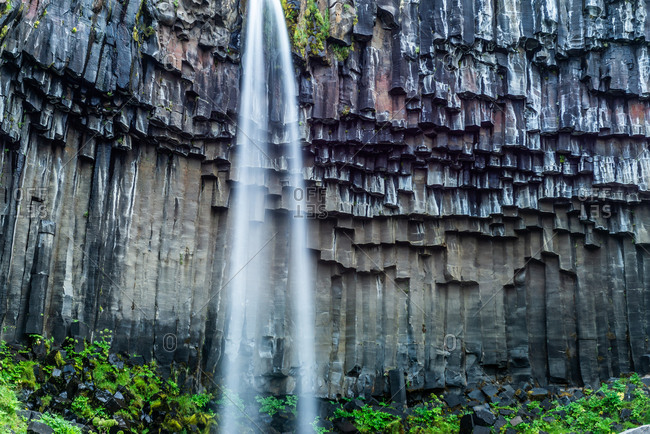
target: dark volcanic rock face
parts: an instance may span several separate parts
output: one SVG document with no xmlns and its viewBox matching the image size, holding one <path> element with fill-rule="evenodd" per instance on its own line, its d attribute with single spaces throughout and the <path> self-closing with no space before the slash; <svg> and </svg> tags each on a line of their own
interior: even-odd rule
<svg viewBox="0 0 650 434">
<path fill-rule="evenodd" d="M 647 1 L 427 0 L 412 2 L 349 0 L 317 3 L 323 15 L 329 14 L 330 38 L 322 52 L 296 56 L 309 198 L 320 218 L 310 219 L 311 245 L 316 281 L 317 354 L 320 395 L 385 393 L 404 379 L 409 389 L 461 387 L 489 376 L 548 384 L 588 384 L 647 366 L 650 300 L 649 138 L 650 134 L 650 11 Z M 5 1 L 1 9 L 0 128 L 4 150 L 1 154 L 0 307 L 4 339 L 22 339 L 27 333 L 85 337 L 104 327 L 115 331 L 114 348 L 157 358 L 162 364 L 178 363 L 211 373 L 218 372 L 227 305 L 229 239 L 228 199 L 239 175 L 230 169 L 235 153 L 242 5 L 232 0 Z M 269 287 L 246 341 L 250 349 L 248 374 L 260 391 L 294 392 L 291 299 L 286 293 L 286 245 L 274 242 L 264 256 L 270 265 Z M 287 238 L 287 207 L 292 191 L 282 144 L 267 159 L 263 197 L 281 240 Z M 280 106 L 271 120 L 282 122 Z"/>
</svg>

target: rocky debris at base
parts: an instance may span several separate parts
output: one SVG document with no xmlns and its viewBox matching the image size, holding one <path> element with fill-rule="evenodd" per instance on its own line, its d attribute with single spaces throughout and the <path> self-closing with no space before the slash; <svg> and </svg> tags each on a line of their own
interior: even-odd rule
<svg viewBox="0 0 650 434">
<path fill-rule="evenodd" d="M 571 416 L 571 403 L 581 404 L 590 397 L 601 398 L 624 382 L 625 388 L 617 393 L 622 402 L 631 402 L 640 389 L 646 398 L 650 398 L 650 376 L 645 376 L 636 384 L 624 377 L 620 379 L 612 378 L 606 382 L 598 389 L 552 386 L 546 388 L 534 387 L 529 384 L 521 384 L 516 387 L 492 383 L 471 386 L 464 390 L 446 391 L 439 395 L 444 406 L 443 413 L 458 415 L 460 419 L 459 430 L 460 434 L 502 432 L 513 434 L 522 430 L 520 425 L 528 427 L 539 422 L 556 423 Z M 424 395 L 417 397 L 410 395 L 409 406 L 387 405 L 373 398 L 350 400 L 341 406 L 347 411 L 362 410 L 365 405 L 375 410 L 395 414 L 401 418 L 407 433 L 413 426 L 409 418 L 417 408 L 426 405 Z M 616 415 L 601 411 L 595 417 L 599 420 L 608 417 L 613 418 L 607 427 L 613 432 L 620 432 L 632 425 L 642 424 L 641 417 L 635 419 L 633 410 L 629 408 L 621 408 Z M 328 414 L 332 422 L 324 425 L 340 433 L 360 432 L 349 419 L 334 417 L 337 405 L 322 403 L 321 414 Z M 639 434 L 650 432 L 648 426 L 641 426 L 624 432 Z M 576 426 L 576 432 L 581 431 L 580 427 Z M 617 408 L 615 403 L 611 408 Z"/>
<path fill-rule="evenodd" d="M 43 423 L 37 421 L 34 421 L 30 422 L 27 429 L 27 433 L 30 434 L 54 434 L 55 432 L 51 427 Z"/>
<path fill-rule="evenodd" d="M 174 379 L 182 381 L 184 373 L 176 370 L 173 378 L 166 378 L 154 363 L 142 363 L 141 357 L 109 352 L 109 337 L 103 335 L 99 341 L 84 345 L 78 352 L 74 348 L 74 342 L 66 341 L 62 347 L 38 338 L 28 347 L 0 343 L 0 373 L 3 384 L 10 384 L 22 409 L 16 410 L 16 414 L 26 422 L 28 433 L 50 434 L 52 424 L 64 423 L 85 433 L 106 432 L 142 432 L 145 428 L 158 432 L 170 432 L 205 433 L 214 427 L 214 413 L 207 408 L 212 395 L 191 393 L 178 386 Z"/>
</svg>

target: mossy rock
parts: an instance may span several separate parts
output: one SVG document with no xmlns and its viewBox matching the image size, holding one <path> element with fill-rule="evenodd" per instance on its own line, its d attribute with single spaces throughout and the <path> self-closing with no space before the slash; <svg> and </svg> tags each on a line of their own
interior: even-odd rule
<svg viewBox="0 0 650 434">
<path fill-rule="evenodd" d="M 206 426 L 210 424 L 212 420 L 212 418 L 208 415 L 204 413 L 197 413 L 193 414 L 189 417 L 184 420 L 185 424 L 189 425 Z"/>
<path fill-rule="evenodd" d="M 183 426 L 182 425 L 178 420 L 172 419 L 167 419 L 163 424 L 163 429 L 164 429 L 170 432 L 179 432 L 183 430 Z"/>
</svg>

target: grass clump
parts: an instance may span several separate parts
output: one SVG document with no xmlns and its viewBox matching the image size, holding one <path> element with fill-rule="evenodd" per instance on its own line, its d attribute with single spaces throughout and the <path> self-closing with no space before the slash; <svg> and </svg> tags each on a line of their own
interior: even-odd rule
<svg viewBox="0 0 650 434">
<path fill-rule="evenodd" d="M 281 4 L 282 6 L 289 35 L 294 35 L 296 29 L 298 18 L 300 12 L 299 8 L 295 6 L 295 4 L 291 3 L 286 0 L 281 0 Z"/>
<path fill-rule="evenodd" d="M 46 340 L 38 336 L 32 336 L 32 345 L 28 347 L 11 347 L 0 343 L 0 432 L 25 432 L 24 423 L 14 412 L 21 407 L 44 413 L 42 422 L 48 424 L 57 433 L 67 434 L 81 432 L 66 419 L 84 424 L 93 432 L 103 433 L 116 432 L 130 433 L 159 432 L 181 432 L 190 426 L 194 427 L 192 432 L 208 432 L 216 417 L 209 408 L 213 395 L 206 393 L 196 394 L 184 393 L 173 380 L 163 378 L 154 362 L 144 363 L 143 359 L 136 356 L 124 356 L 111 353 L 111 334 L 107 330 L 100 333 L 97 340 L 84 343 L 80 350 L 78 342 L 68 339 L 62 347 L 54 346 L 52 340 Z M 67 403 L 61 402 L 60 395 L 64 391 L 68 391 Z M 72 389 L 68 387 L 71 381 L 85 386 Z M 25 396 L 24 405 L 17 400 L 16 396 Z M 20 393 L 27 388 L 31 393 Z"/>
<path fill-rule="evenodd" d="M 385 432 L 399 432 L 398 426 L 401 427 L 401 420 L 398 416 L 385 412 L 380 409 L 376 409 L 366 404 L 360 409 L 356 409 L 351 411 L 347 411 L 342 408 L 337 409 L 334 414 L 334 418 L 345 418 L 350 419 L 357 429 L 362 433 Z"/>
<path fill-rule="evenodd" d="M 587 389 L 583 391 L 586 396 L 571 401 L 545 400 L 545 402 L 531 401 L 502 406 L 497 402 L 490 404 L 495 417 L 500 410 L 510 410 L 501 413 L 507 422 L 499 431 L 494 427 L 492 432 L 504 432 L 509 429 L 519 432 L 530 434 L 542 432 L 554 433 L 589 432 L 595 434 L 618 432 L 650 423 L 650 388 L 643 383 L 636 373 L 630 376 L 605 383 L 596 391 Z M 468 410 L 452 413 L 435 395 L 431 395 L 431 399 L 410 409 L 407 416 L 397 416 L 402 412 L 397 412 L 384 404 L 371 406 L 366 404 L 360 408 L 349 411 L 341 407 L 335 410 L 334 418 L 346 418 L 361 432 L 424 434 L 459 432 L 461 419 Z M 516 417 L 522 418 L 513 426 L 510 422 Z"/>
<path fill-rule="evenodd" d="M 650 423 L 650 391 L 641 381 L 637 374 L 633 374 L 628 378 L 619 378 L 611 384 L 604 384 L 595 392 L 585 389 L 586 396 L 566 405 L 562 405 L 556 400 L 552 402 L 552 407 L 548 410 L 544 410 L 538 402 L 527 403 L 525 409 L 534 416 L 525 418 L 525 422 L 518 424 L 514 428 L 517 432 L 532 433 L 543 431 L 551 433 L 589 432 L 596 434 L 626 430 L 641 425 Z M 513 414 L 505 418 L 509 421 L 517 414 Z"/>
<path fill-rule="evenodd" d="M 20 409 L 21 406 L 13 390 L 5 384 L 0 384 L 0 432 L 26 432 L 27 425 L 22 418 L 18 416 L 16 412 Z"/>
<path fill-rule="evenodd" d="M 54 430 L 54 434 L 82 434 L 82 430 L 69 422 L 59 415 L 53 415 L 47 412 L 41 416 L 40 422 L 44 423 Z"/>
<path fill-rule="evenodd" d="M 330 22 L 328 13 L 323 14 L 321 13 L 315 0 L 307 0 L 304 12 L 302 16 L 298 18 L 293 35 L 293 44 L 302 57 L 312 54 L 315 55 L 325 50 L 326 41 L 329 36 L 329 32 Z"/>
<path fill-rule="evenodd" d="M 443 404 L 435 394 L 431 395 L 432 400 L 412 409 L 412 414 L 407 417 L 406 422 L 409 428 L 408 432 L 425 434 L 457 432 L 460 428 L 460 420 L 459 416 L 445 411 Z"/>
<path fill-rule="evenodd" d="M 341 62 L 345 61 L 349 56 L 350 55 L 351 47 L 346 46 L 334 43 L 333 42 L 330 46 L 330 47 L 336 59 Z"/>
</svg>

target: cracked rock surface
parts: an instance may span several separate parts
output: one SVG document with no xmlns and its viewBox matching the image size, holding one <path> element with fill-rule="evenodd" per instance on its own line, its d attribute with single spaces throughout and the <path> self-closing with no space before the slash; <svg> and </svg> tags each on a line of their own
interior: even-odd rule
<svg viewBox="0 0 650 434">
<path fill-rule="evenodd" d="M 329 39 L 320 53 L 295 54 L 305 161 L 304 174 L 314 217 L 309 220 L 311 262 L 316 275 L 317 366 L 319 396 L 384 394 L 403 374 L 409 390 L 467 386 L 487 378 L 548 384 L 589 384 L 648 366 L 650 350 L 650 151 L 650 5 L 647 1 L 543 0 L 318 0 L 318 9 L 329 17 Z M 198 373 L 219 374 L 227 304 L 227 273 L 232 241 L 228 216 L 230 190 L 238 185 L 238 175 L 231 167 L 236 155 L 241 36 L 245 3 L 233 0 L 56 0 L 0 0 L 0 187 L 0 316 L 4 340 L 20 340 L 31 333 L 84 338 L 106 328 L 114 331 L 114 349 L 156 358 L 163 366 L 183 365 Z M 264 300 L 256 301 L 256 323 L 248 328 L 245 377 L 258 391 L 293 393 L 297 355 L 286 287 L 287 245 L 274 242 L 263 255 L 271 271 Z M 277 128 L 270 140 L 277 145 L 262 165 L 266 216 L 284 240 L 288 238 L 288 205 L 293 192 L 282 135 Z M 282 123 L 281 107 L 273 107 L 272 122 Z M 307 1 L 289 2 L 305 11 Z"/>
</svg>

